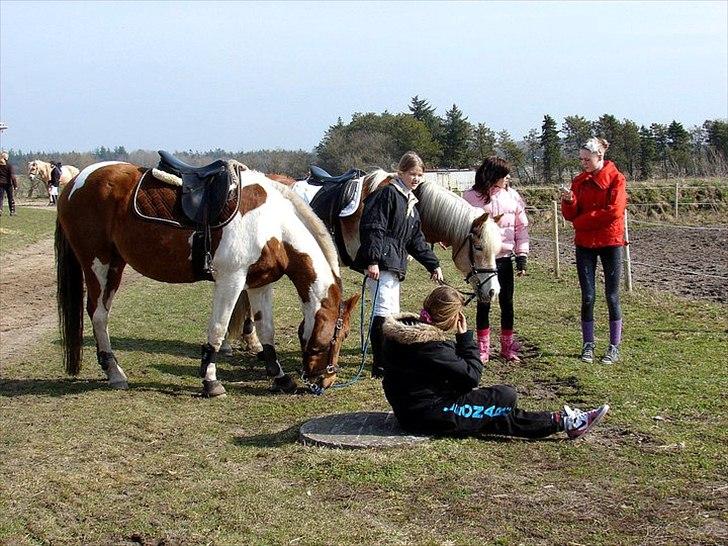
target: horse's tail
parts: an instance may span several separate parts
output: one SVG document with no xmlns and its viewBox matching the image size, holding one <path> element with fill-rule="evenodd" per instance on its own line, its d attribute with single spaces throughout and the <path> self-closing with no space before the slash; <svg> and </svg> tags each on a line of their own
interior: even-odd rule
<svg viewBox="0 0 728 546">
<path fill-rule="evenodd" d="M 239 296 L 230 319 L 228 326 L 228 333 L 227 337 L 229 341 L 237 340 L 241 337 L 243 326 L 250 313 L 250 306 L 246 290 L 242 291 Z"/>
<path fill-rule="evenodd" d="M 84 280 L 81 265 L 73 251 L 58 220 L 56 221 L 55 241 L 57 284 L 57 303 L 61 341 L 64 353 L 66 372 L 70 375 L 78 375 L 81 365 L 83 334 L 83 314 Z"/>
</svg>

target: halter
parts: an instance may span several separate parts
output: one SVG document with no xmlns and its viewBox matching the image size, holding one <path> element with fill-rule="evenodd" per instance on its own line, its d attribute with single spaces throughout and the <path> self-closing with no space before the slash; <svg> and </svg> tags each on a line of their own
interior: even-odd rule
<svg viewBox="0 0 728 546">
<path fill-rule="evenodd" d="M 469 243 L 469 251 L 470 271 L 465 277 L 465 282 L 470 284 L 471 279 L 475 277 L 477 281 L 474 293 L 463 293 L 469 295 L 464 304 L 464 305 L 468 305 L 478 294 L 482 286 L 489 282 L 493 277 L 497 276 L 497 269 L 489 268 L 477 268 L 475 264 L 474 255 L 474 249 L 473 235 L 472 230 L 466 237 L 453 255 L 453 262 L 466 244 Z M 483 280 L 478 276 L 486 274 L 488 275 Z"/>
<path fill-rule="evenodd" d="M 322 395 L 325 389 L 315 382 L 326 375 L 336 374 L 339 370 L 338 366 L 334 363 L 334 349 L 340 333 L 343 328 L 344 322 L 344 302 L 339 304 L 337 319 L 335 323 L 333 335 L 331 341 L 329 342 L 328 361 L 327 365 L 324 371 L 313 377 L 312 382 L 305 371 L 301 371 L 301 379 L 304 385 L 312 393 L 316 395 Z"/>
</svg>

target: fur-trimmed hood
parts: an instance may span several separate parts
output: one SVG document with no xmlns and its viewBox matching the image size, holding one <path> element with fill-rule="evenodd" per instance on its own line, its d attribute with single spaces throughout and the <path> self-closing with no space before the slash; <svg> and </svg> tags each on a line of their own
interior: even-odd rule
<svg viewBox="0 0 728 546">
<path fill-rule="evenodd" d="M 402 313 L 397 315 L 389 316 L 385 319 L 382 328 L 383 335 L 387 338 L 396 341 L 401 344 L 408 345 L 417 343 L 434 342 L 440 342 L 449 340 L 451 336 L 446 332 L 435 326 L 421 322 L 418 315 L 411 313 Z"/>
</svg>

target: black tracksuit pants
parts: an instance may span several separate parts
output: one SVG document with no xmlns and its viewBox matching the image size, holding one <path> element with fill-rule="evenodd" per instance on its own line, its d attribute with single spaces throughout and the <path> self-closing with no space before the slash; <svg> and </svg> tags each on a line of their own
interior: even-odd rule
<svg viewBox="0 0 728 546">
<path fill-rule="evenodd" d="M 478 433 L 530 438 L 542 438 L 558 432 L 561 427 L 554 421 L 552 412 L 534 412 L 522 410 L 516 407 L 517 393 L 513 387 L 505 384 L 473 389 L 450 403 L 433 407 L 420 415 L 421 426 L 416 426 L 426 432 L 437 432 L 468 435 Z"/>
</svg>

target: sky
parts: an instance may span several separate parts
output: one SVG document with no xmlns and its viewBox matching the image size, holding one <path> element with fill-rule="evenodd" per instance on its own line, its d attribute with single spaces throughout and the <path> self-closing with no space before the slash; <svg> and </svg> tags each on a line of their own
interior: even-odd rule
<svg viewBox="0 0 728 546">
<path fill-rule="evenodd" d="M 427 99 L 441 116 L 455 103 L 473 123 L 484 123 L 495 131 L 506 130 L 517 140 L 540 124 L 547 113 L 561 124 L 565 115 L 581 115 L 593 121 L 606 112 L 640 124 L 680 122 L 689 128 L 707 119 L 728 118 L 728 1 L 657 2 L 210 2 L 41 2 L 0 0 L 0 121 L 9 127 L 0 136 L 1 148 L 26 151 L 89 151 L 101 146 L 140 149 L 251 151 L 261 149 L 313 149 L 339 117 L 346 123 L 355 112 L 406 112 L 413 96 Z"/>
</svg>

